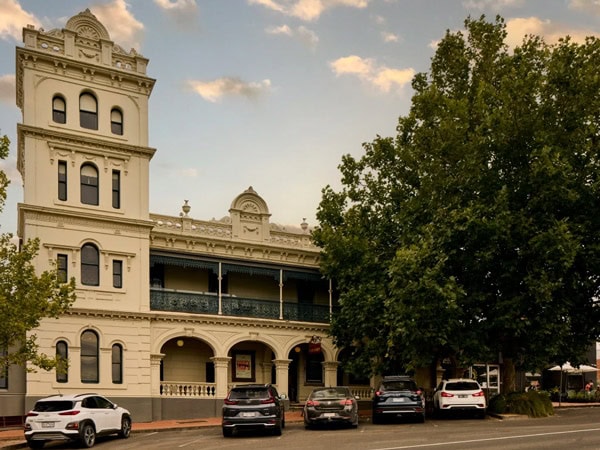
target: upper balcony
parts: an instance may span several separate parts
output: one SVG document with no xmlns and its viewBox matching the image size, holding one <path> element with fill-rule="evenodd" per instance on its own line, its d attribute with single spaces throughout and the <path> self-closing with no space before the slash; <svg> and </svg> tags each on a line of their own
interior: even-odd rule
<svg viewBox="0 0 600 450">
<path fill-rule="evenodd" d="M 227 294 L 220 297 L 214 293 L 196 292 L 159 288 L 150 288 L 150 306 L 152 310 L 159 311 L 182 312 L 196 314 L 204 314 L 266 319 L 323 323 L 329 323 L 333 307 L 328 305 L 310 304 L 305 304 L 294 301 L 278 301 L 236 296 Z"/>
</svg>

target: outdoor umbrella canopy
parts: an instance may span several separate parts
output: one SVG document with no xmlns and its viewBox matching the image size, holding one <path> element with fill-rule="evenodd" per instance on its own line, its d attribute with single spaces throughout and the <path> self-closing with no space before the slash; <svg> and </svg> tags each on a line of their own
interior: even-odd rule
<svg viewBox="0 0 600 450">
<path fill-rule="evenodd" d="M 577 367 L 572 366 L 568 361 L 562 365 L 557 365 L 547 370 L 554 371 L 561 371 L 568 374 L 580 374 L 588 372 L 594 372 L 598 370 L 596 367 L 588 365 L 581 365 Z"/>
<path fill-rule="evenodd" d="M 561 365 L 557 365 L 550 368 L 547 370 L 554 371 L 561 371 L 560 378 L 559 406 L 561 404 L 562 390 L 562 374 L 564 373 L 568 375 L 580 375 L 583 377 L 584 373 L 592 372 L 596 372 L 598 370 L 596 367 L 588 365 L 580 365 L 576 367 L 572 366 L 569 362 L 567 362 Z"/>
</svg>

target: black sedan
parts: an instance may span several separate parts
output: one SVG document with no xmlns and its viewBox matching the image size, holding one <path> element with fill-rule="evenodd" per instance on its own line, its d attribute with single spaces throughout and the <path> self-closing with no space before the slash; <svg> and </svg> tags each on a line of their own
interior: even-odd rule
<svg viewBox="0 0 600 450">
<path fill-rule="evenodd" d="M 358 426 L 358 409 L 357 398 L 353 396 L 348 387 L 329 387 L 314 389 L 305 402 L 303 413 L 305 428 L 309 428 L 314 425 L 320 424 L 324 425 L 331 424 L 347 424 L 355 428 Z"/>
</svg>

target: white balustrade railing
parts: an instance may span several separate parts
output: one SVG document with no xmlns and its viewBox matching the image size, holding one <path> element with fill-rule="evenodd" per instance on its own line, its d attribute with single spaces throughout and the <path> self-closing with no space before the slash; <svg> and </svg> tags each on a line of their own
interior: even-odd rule
<svg viewBox="0 0 600 450">
<path fill-rule="evenodd" d="M 373 390 L 371 387 L 367 386 L 350 386 L 350 390 L 353 396 L 357 397 L 361 400 L 369 400 L 371 399 L 373 394 Z"/>
<path fill-rule="evenodd" d="M 180 397 L 203 398 L 214 398 L 216 393 L 216 383 L 210 383 L 186 382 L 166 381 L 162 381 L 160 384 L 160 388 L 161 396 L 166 397 Z"/>
</svg>

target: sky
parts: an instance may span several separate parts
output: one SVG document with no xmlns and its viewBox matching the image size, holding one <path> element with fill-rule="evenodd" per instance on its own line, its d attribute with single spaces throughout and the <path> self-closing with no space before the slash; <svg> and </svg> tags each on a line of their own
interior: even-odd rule
<svg viewBox="0 0 600 450">
<path fill-rule="evenodd" d="M 436 46 L 447 30 L 462 31 L 465 18 L 500 15 L 506 20 L 509 46 L 518 45 L 526 34 L 542 35 L 549 44 L 567 35 L 580 42 L 588 35 L 600 35 L 600 0 L 94 0 L 0 0 L 0 135 L 8 135 L 11 141 L 10 155 L 0 166 L 11 178 L 7 201 L 0 217 L 0 232 L 17 232 L 17 203 L 23 201 L 21 176 L 16 169 L 16 127 L 23 117 L 15 102 L 15 46 L 22 46 L 22 28 L 29 24 L 48 30 L 64 27 L 69 18 L 88 8 L 105 25 L 113 41 L 125 49 L 134 48 L 149 60 L 147 75 L 157 80 L 149 102 L 149 146 L 158 149 L 150 163 L 150 213 L 178 216 L 185 199 L 189 201 L 191 217 L 204 221 L 227 216 L 232 200 L 250 186 L 268 203 L 272 223 L 292 227 L 306 219 L 310 227 L 316 226 L 316 213 L 324 186 L 341 187 L 338 166 L 344 154 L 361 157 L 364 142 L 371 142 L 378 136 L 394 136 L 398 118 L 408 114 L 412 95 L 411 80 L 416 73 L 428 71 Z"/>
</svg>

